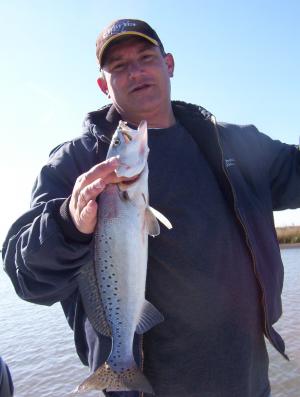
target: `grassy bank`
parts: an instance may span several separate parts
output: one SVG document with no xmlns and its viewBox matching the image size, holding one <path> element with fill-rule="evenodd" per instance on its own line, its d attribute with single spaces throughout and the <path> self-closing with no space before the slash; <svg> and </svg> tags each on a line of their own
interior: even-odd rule
<svg viewBox="0 0 300 397">
<path fill-rule="evenodd" d="M 300 226 L 290 226 L 288 227 L 280 227 L 276 228 L 277 235 L 279 243 L 282 244 L 293 244 L 300 243 Z"/>
</svg>

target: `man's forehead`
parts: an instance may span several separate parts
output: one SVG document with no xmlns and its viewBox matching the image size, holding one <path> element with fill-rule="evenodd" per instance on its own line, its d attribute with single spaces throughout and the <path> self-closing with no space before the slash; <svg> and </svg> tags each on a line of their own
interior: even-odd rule
<svg viewBox="0 0 300 397">
<path fill-rule="evenodd" d="M 103 65 L 108 62 L 121 58 L 123 56 L 124 52 L 127 48 L 135 48 L 137 52 L 141 52 L 147 49 L 152 48 L 156 48 L 156 46 L 147 40 L 139 37 L 123 37 L 118 39 L 117 39 L 112 43 L 110 45 L 105 51 L 103 55 Z"/>
</svg>

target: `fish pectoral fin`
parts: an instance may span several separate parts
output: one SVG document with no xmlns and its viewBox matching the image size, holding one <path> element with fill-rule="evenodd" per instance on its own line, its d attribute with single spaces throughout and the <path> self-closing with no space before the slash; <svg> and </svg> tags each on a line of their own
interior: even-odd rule
<svg viewBox="0 0 300 397">
<path fill-rule="evenodd" d="M 151 207 L 146 207 L 145 214 L 145 218 L 147 230 L 148 234 L 154 237 L 160 234 L 160 227 L 156 217 L 152 211 Z"/>
<path fill-rule="evenodd" d="M 148 209 L 156 219 L 158 219 L 166 228 L 171 229 L 172 229 L 172 225 L 171 223 L 162 213 L 155 209 L 149 206 L 148 205 Z"/>
<path fill-rule="evenodd" d="M 153 394 L 153 390 L 152 387 L 147 379 L 136 365 L 133 367 L 120 372 L 114 371 L 107 362 L 101 366 L 91 375 L 82 382 L 72 394 L 78 394 L 93 390 L 102 390 L 106 389 L 106 391 L 127 391 L 134 390 Z"/>
<path fill-rule="evenodd" d="M 142 310 L 142 313 L 140 317 L 139 322 L 136 328 L 136 333 L 138 334 L 142 334 L 146 332 L 156 325 L 163 321 L 164 319 L 163 315 L 159 312 L 159 310 L 155 308 L 156 307 L 149 302 L 150 301 L 145 300 L 144 303 Z"/>
</svg>

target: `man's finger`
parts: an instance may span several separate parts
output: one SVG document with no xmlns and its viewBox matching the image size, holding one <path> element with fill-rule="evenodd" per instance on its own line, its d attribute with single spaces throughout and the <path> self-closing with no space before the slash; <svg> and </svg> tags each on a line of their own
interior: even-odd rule
<svg viewBox="0 0 300 397">
<path fill-rule="evenodd" d="M 88 185 L 94 182 L 95 180 L 104 178 L 115 170 L 119 163 L 119 157 L 113 157 L 100 163 L 96 165 L 86 172 L 78 177 L 76 181 L 72 195 L 73 195 L 76 209 L 78 206 L 79 196 L 82 190 Z"/>
<path fill-rule="evenodd" d="M 91 199 L 83 209 L 80 215 L 80 231 L 87 234 L 94 232 L 97 220 L 97 203 L 92 200 Z"/>
<path fill-rule="evenodd" d="M 110 174 L 116 169 L 119 164 L 119 157 L 117 156 L 118 157 L 113 157 L 102 162 L 96 165 L 89 170 L 81 176 L 82 178 L 80 181 L 80 186 L 81 188 L 91 183 L 96 179 L 100 178 L 104 180 L 106 176 Z"/>
<path fill-rule="evenodd" d="M 79 190 L 76 207 L 77 208 L 80 213 L 82 210 L 87 204 L 90 200 L 95 200 L 98 195 L 104 190 L 106 184 L 104 182 L 101 178 L 99 178 L 89 185 L 85 187 L 80 191 Z"/>
</svg>

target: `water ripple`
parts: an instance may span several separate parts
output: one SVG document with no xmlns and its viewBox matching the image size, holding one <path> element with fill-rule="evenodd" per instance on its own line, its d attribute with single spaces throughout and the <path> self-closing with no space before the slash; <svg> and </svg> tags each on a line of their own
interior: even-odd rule
<svg viewBox="0 0 300 397">
<path fill-rule="evenodd" d="M 69 328 L 59 303 L 48 308 L 21 301 L 16 295 L 6 275 L 1 270 L 0 275 L 0 353 L 10 367 L 14 381 L 16 392 L 15 397 L 67 397 L 72 390 L 88 375 L 88 369 L 82 365 L 76 353 L 73 338 L 73 333 Z M 290 361 L 285 360 L 268 344 L 268 349 L 270 357 L 270 375 L 273 397 L 299 397 L 300 383 L 300 343 L 299 339 L 300 331 L 300 268 L 299 261 L 300 249 L 286 249 L 281 251 L 286 271 L 283 298 L 284 315 L 275 326 L 285 340 Z M 88 397 L 103 397 L 103 393 L 96 392 L 84 395 Z"/>
</svg>

